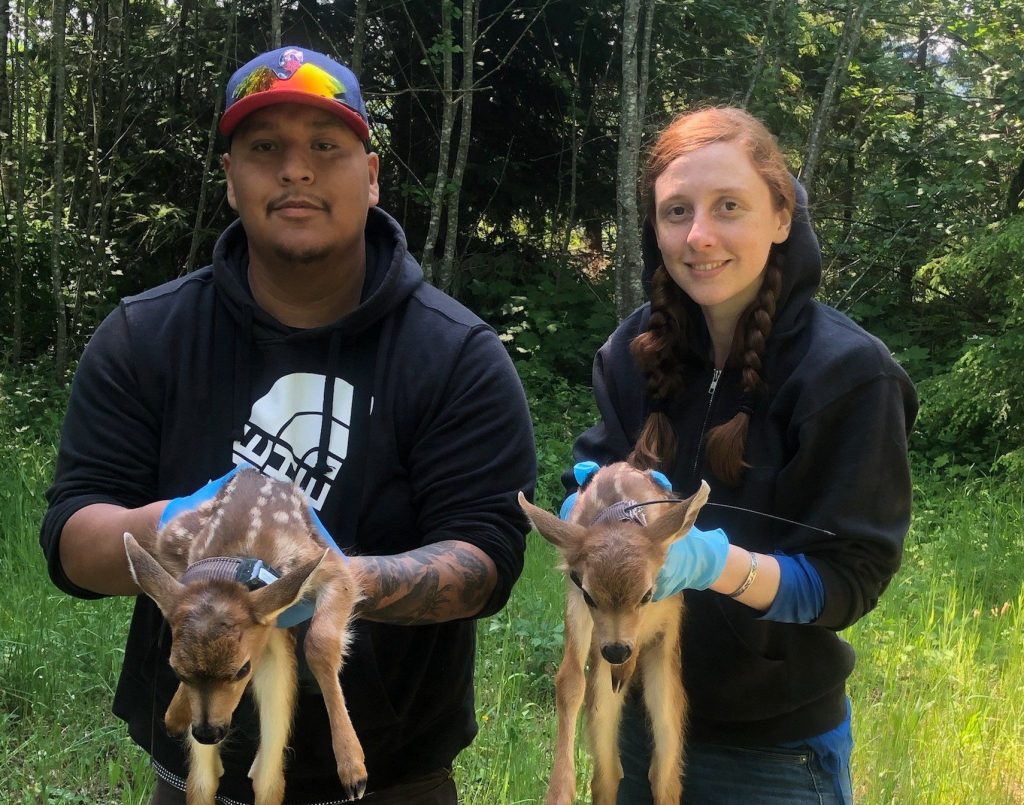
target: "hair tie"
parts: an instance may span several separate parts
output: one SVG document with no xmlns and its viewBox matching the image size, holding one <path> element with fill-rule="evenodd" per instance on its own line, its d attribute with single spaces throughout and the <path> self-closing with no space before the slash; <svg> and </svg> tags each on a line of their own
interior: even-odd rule
<svg viewBox="0 0 1024 805">
<path fill-rule="evenodd" d="M 753 413 L 753 404 L 749 393 L 744 392 L 740 398 L 739 413 L 743 413 L 750 417 Z"/>
<path fill-rule="evenodd" d="M 652 398 L 650 403 L 649 408 L 651 414 L 659 413 L 661 414 L 665 413 L 666 401 L 664 397 L 658 397 L 656 398 Z"/>
</svg>

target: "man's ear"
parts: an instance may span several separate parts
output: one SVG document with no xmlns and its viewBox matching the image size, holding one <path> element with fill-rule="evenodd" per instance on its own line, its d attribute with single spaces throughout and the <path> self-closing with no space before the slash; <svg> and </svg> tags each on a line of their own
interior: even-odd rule
<svg viewBox="0 0 1024 805">
<path fill-rule="evenodd" d="M 222 163 L 225 175 L 227 188 L 227 200 L 230 206 L 233 210 L 237 211 L 236 201 L 231 170 L 231 160 L 229 152 L 222 154 Z"/>
<path fill-rule="evenodd" d="M 378 182 L 380 162 L 378 154 L 374 152 L 367 153 L 369 188 L 368 207 L 373 207 L 378 204 L 380 195 Z"/>
</svg>

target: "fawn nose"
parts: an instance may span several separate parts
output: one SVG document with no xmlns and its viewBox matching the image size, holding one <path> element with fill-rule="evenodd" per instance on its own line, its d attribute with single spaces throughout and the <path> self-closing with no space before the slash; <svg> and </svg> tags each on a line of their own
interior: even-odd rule
<svg viewBox="0 0 1024 805">
<path fill-rule="evenodd" d="M 633 650 L 629 645 L 621 643 L 603 645 L 601 649 L 602 656 L 610 663 L 615 665 L 620 664 L 628 660 Z"/>
<path fill-rule="evenodd" d="M 216 744 L 223 740 L 227 732 L 227 726 L 215 726 L 210 724 L 192 725 L 192 734 L 194 739 L 199 743 L 209 745 Z"/>
</svg>

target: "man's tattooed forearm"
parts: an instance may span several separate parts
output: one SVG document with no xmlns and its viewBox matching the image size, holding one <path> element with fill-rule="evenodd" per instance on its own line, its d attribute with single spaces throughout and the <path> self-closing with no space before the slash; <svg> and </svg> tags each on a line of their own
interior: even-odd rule
<svg viewBox="0 0 1024 805">
<path fill-rule="evenodd" d="M 450 541 L 431 545 L 395 556 L 360 556 L 364 577 L 364 599 L 359 606 L 363 616 L 376 620 L 401 624 L 430 623 L 472 616 L 480 610 L 492 591 L 494 582 L 490 566 L 475 550 L 461 543 Z"/>
</svg>

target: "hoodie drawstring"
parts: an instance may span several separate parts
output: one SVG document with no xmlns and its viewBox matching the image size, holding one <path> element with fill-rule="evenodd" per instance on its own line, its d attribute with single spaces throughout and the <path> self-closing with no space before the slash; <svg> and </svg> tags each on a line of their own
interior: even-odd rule
<svg viewBox="0 0 1024 805">
<path fill-rule="evenodd" d="M 244 434 L 244 427 L 247 420 L 250 389 L 250 356 L 253 325 L 253 313 L 250 304 L 242 307 L 243 313 L 242 327 L 236 329 L 234 395 L 232 410 L 231 438 L 233 442 L 240 442 Z M 212 378 L 215 384 L 219 382 L 219 378 Z"/>
<path fill-rule="evenodd" d="M 327 472 L 328 465 L 328 453 L 330 445 L 330 436 L 333 424 L 333 409 L 335 386 L 335 376 L 340 355 L 341 340 L 339 331 L 335 330 L 330 334 L 327 365 L 324 372 L 324 386 L 320 437 L 319 441 L 316 471 L 319 476 Z"/>
</svg>

